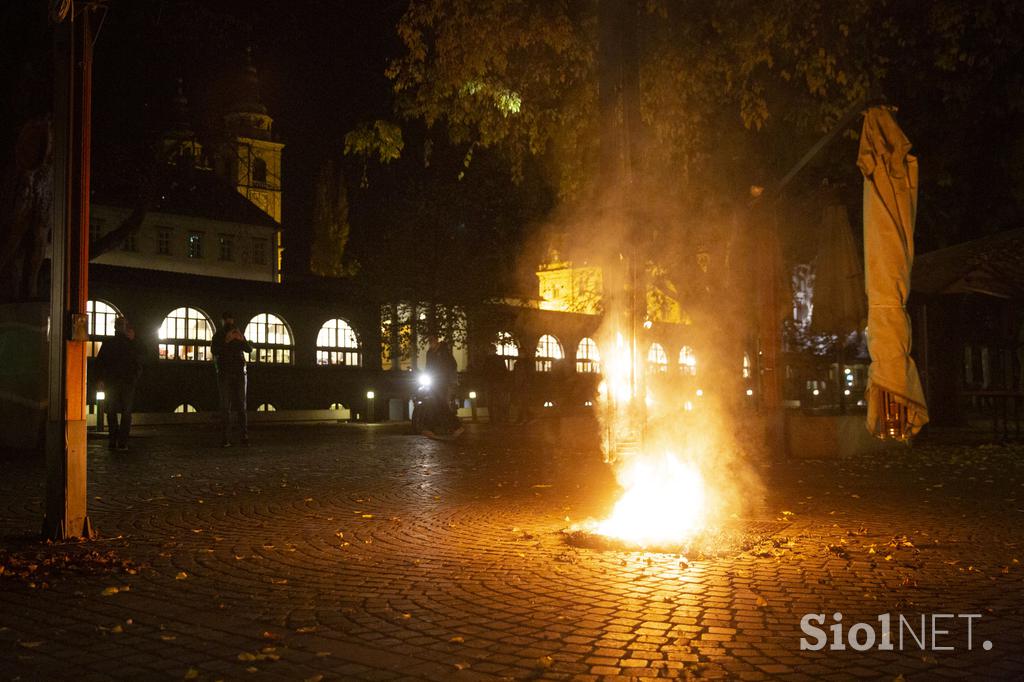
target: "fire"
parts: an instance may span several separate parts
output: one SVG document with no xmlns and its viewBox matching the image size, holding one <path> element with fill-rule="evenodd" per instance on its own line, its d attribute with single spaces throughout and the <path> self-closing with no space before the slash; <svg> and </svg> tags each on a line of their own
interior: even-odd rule
<svg viewBox="0 0 1024 682">
<path fill-rule="evenodd" d="M 641 546 L 664 546 L 681 544 L 699 533 L 705 526 L 707 504 L 705 483 L 699 468 L 692 462 L 685 461 L 672 452 L 666 452 L 660 456 L 638 455 L 619 470 L 619 480 L 625 490 L 608 518 L 597 523 L 594 531 L 600 534 Z"/>
</svg>

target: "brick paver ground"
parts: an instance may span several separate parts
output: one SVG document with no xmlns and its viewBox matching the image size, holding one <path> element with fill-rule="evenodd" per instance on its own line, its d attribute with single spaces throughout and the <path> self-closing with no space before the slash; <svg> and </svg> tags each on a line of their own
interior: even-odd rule
<svg viewBox="0 0 1024 682">
<path fill-rule="evenodd" d="M 575 520 L 603 514 L 614 500 L 614 481 L 593 445 L 544 421 L 529 433 L 480 427 L 457 443 L 438 443 L 385 428 L 320 425 L 266 427 L 255 432 L 253 447 L 221 450 L 213 431 L 174 429 L 140 431 L 129 453 L 108 452 L 98 440 L 90 445 L 90 515 L 103 537 L 86 544 L 39 545 L 33 538 L 42 517 L 42 466 L 10 459 L 0 462 L 0 674 L 7 679 L 612 679 L 628 677 L 763 679 L 1024 679 L 1024 448 L 968 445 L 937 435 L 908 449 L 850 462 L 754 462 L 761 486 L 749 484 L 749 507 L 722 530 L 719 543 L 681 555 L 609 551 L 568 546 L 560 531 Z M 972 614 L 972 651 L 967 650 L 966 619 L 939 620 L 937 643 L 954 651 L 932 651 L 930 619 L 925 651 L 904 631 L 903 651 L 800 651 L 801 616 L 842 612 L 844 626 L 902 613 L 919 631 L 921 614 Z"/>
</svg>

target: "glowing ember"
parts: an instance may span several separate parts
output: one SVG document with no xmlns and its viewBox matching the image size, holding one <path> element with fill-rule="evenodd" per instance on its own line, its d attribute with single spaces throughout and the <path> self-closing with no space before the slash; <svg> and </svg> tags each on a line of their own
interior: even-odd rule
<svg viewBox="0 0 1024 682">
<path fill-rule="evenodd" d="M 698 468 L 671 453 L 666 453 L 662 456 L 638 456 L 619 471 L 619 480 L 625 489 L 610 517 L 596 524 L 594 532 L 641 546 L 664 546 L 684 543 L 704 529 L 706 504 L 704 480 Z"/>
</svg>

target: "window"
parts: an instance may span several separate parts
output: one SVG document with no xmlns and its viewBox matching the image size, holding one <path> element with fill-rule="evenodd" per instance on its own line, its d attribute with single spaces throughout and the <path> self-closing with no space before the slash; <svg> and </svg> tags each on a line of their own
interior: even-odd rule
<svg viewBox="0 0 1024 682">
<path fill-rule="evenodd" d="M 600 372 L 600 359 L 597 346 L 593 339 L 586 337 L 579 342 L 576 354 L 576 371 L 579 373 L 596 373 Z"/>
<path fill-rule="evenodd" d="M 120 249 L 126 252 L 138 252 L 137 237 L 137 232 L 133 232 L 128 234 L 122 243 Z"/>
<path fill-rule="evenodd" d="M 165 227 L 160 227 L 157 231 L 157 253 L 160 255 L 171 255 L 171 237 L 172 229 Z"/>
<path fill-rule="evenodd" d="M 234 259 L 233 254 L 233 236 L 228 234 L 221 234 L 218 239 L 219 245 L 219 260 L 224 261 L 231 261 Z"/>
<path fill-rule="evenodd" d="M 361 354 L 359 342 L 355 332 L 348 322 L 338 317 L 325 322 L 318 333 L 316 359 L 317 365 L 328 365 L 361 366 Z"/>
<path fill-rule="evenodd" d="M 196 413 L 197 409 L 192 405 L 187 403 L 183 403 L 174 408 L 174 413 L 184 414 L 182 413 Z"/>
<path fill-rule="evenodd" d="M 87 357 L 95 357 L 102 346 L 104 337 L 111 337 L 115 334 L 114 322 L 119 313 L 114 307 L 102 301 L 88 300 L 86 305 L 87 323 L 87 328 L 89 339 L 87 343 Z"/>
<path fill-rule="evenodd" d="M 266 238 L 255 238 L 252 243 L 253 251 L 253 263 L 257 265 L 266 265 L 267 263 L 268 246 Z"/>
<path fill-rule="evenodd" d="M 658 343 L 653 343 L 650 348 L 648 354 L 648 370 L 652 372 L 667 372 L 668 366 L 668 360 L 667 355 L 663 347 Z"/>
<path fill-rule="evenodd" d="M 267 185 L 267 163 L 263 158 L 255 157 L 253 163 L 253 184 L 262 185 Z"/>
<path fill-rule="evenodd" d="M 512 334 L 508 332 L 499 332 L 497 335 L 496 347 L 497 355 L 503 358 L 508 370 L 512 370 L 519 355 L 518 346 Z"/>
<path fill-rule="evenodd" d="M 552 371 L 555 361 L 563 359 L 564 355 L 560 342 L 553 336 L 547 334 L 540 337 L 535 353 L 536 359 L 536 371 L 541 372 L 548 372 Z"/>
<path fill-rule="evenodd" d="M 286 323 L 280 318 L 271 314 L 259 314 L 252 318 L 246 327 L 244 333 L 245 337 L 255 347 L 249 358 L 251 362 L 274 364 L 290 364 L 292 360 L 293 341 L 291 333 Z"/>
<path fill-rule="evenodd" d="M 261 403 L 257 408 L 256 412 L 274 412 L 278 410 L 273 404 L 269 403 Z"/>
<path fill-rule="evenodd" d="M 182 307 L 171 312 L 163 321 L 158 331 L 160 360 L 207 361 L 211 360 L 210 343 L 213 333 L 213 322 L 200 310 L 186 307 Z"/>
<path fill-rule="evenodd" d="M 190 259 L 199 259 L 203 258 L 203 234 L 200 232 L 191 231 L 187 238 L 187 254 Z"/>
<path fill-rule="evenodd" d="M 752 374 L 752 368 L 750 355 L 748 353 L 744 353 L 743 357 L 742 368 L 742 378 L 747 379 L 751 378 Z"/>
<path fill-rule="evenodd" d="M 688 346 L 683 346 L 680 351 L 679 358 L 679 365 L 684 375 L 695 376 L 697 372 L 697 362 L 692 348 Z M 745 355 L 745 360 L 750 361 Z"/>
</svg>

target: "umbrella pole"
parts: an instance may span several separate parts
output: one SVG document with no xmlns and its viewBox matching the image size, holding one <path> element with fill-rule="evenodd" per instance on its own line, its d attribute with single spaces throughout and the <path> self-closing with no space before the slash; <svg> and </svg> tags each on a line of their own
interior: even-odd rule
<svg viewBox="0 0 1024 682">
<path fill-rule="evenodd" d="M 845 341 L 837 341 L 836 348 L 837 384 L 838 400 L 840 416 L 846 414 L 845 388 L 844 363 L 843 359 L 845 346 Z"/>
</svg>

